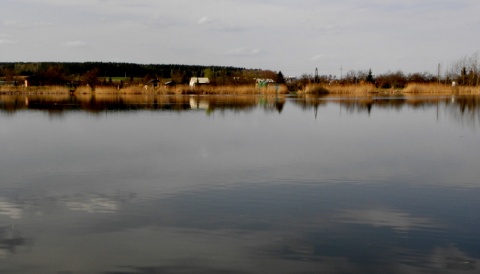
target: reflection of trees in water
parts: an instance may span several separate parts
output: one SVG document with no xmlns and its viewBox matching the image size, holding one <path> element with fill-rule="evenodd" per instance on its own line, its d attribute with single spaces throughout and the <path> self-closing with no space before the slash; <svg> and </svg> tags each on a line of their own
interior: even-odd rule
<svg viewBox="0 0 480 274">
<path fill-rule="evenodd" d="M 261 96 L 259 100 L 258 104 L 262 106 L 265 111 L 270 112 L 276 112 L 281 113 L 285 104 L 286 100 L 285 96 Z"/>
<path fill-rule="evenodd" d="M 298 106 L 303 110 L 305 111 L 314 110 L 315 118 L 317 117 L 318 109 L 321 106 L 325 106 L 327 105 L 329 101 L 324 99 L 324 96 L 312 95 L 307 95 L 301 96 L 293 99 L 293 104 Z"/>
<path fill-rule="evenodd" d="M 245 112 L 252 111 L 256 108 L 257 104 L 255 97 L 249 96 L 197 96 L 189 96 L 191 110 L 192 109 L 205 110 L 208 115 L 216 111 L 220 111 L 222 112 L 228 110 L 235 112 Z"/>
<path fill-rule="evenodd" d="M 384 97 L 386 98 L 378 97 L 380 98 L 372 97 L 366 97 L 364 98 L 360 98 L 352 101 L 351 99 L 345 98 L 347 99 L 342 99 L 338 101 L 343 108 L 350 113 L 360 112 L 365 112 L 371 113 L 373 107 L 378 108 L 387 109 L 391 109 L 400 110 L 405 104 L 405 99 L 396 97 L 390 98 Z"/>
<path fill-rule="evenodd" d="M 332 103 L 336 103 L 348 113 L 363 113 L 367 112 L 369 114 L 375 109 L 390 109 L 399 110 L 405 107 L 414 109 L 437 108 L 437 111 L 444 109 L 457 121 L 474 126 L 480 123 L 480 96 L 470 96 L 466 95 L 464 96 L 409 96 L 387 97 L 360 97 L 356 98 L 352 97 L 338 98 L 330 101 L 328 97 L 321 100 Z M 310 105 L 314 105 L 315 100 L 311 100 Z"/>
<path fill-rule="evenodd" d="M 329 101 L 324 99 L 327 97 L 321 96 L 304 95 L 293 99 L 293 104 L 298 106 L 303 110 L 309 110 L 318 108 L 321 104 L 321 106 L 326 106 Z"/>
<path fill-rule="evenodd" d="M 266 111 L 281 113 L 287 99 L 284 95 L 261 96 L 249 95 L 225 95 L 203 96 L 199 95 L 191 96 L 180 95 L 104 94 L 77 94 L 23 95 L 0 95 L 0 111 L 8 114 L 12 114 L 19 110 L 28 109 L 43 110 L 52 115 L 61 115 L 67 111 L 85 111 L 96 114 L 106 111 L 132 111 L 139 110 L 174 111 L 205 110 L 208 114 L 218 111 L 249 112 L 257 108 L 262 108 Z M 319 108 L 331 104 L 337 104 L 348 113 L 370 113 L 376 109 L 390 109 L 399 110 L 404 107 L 417 108 L 445 107 L 456 120 L 475 124 L 480 121 L 479 96 L 437 96 L 405 95 L 384 97 L 380 96 L 352 96 L 339 97 L 306 95 L 288 98 L 294 105 L 305 111 L 313 110 L 316 115 Z"/>
<path fill-rule="evenodd" d="M 16 253 L 17 246 L 18 247 L 25 246 L 31 244 L 31 241 L 28 239 L 20 236 L 20 232 L 16 230 L 14 226 L 3 226 L 5 227 L 0 227 L 0 251 L 2 251 L 6 254 L 0 254 L 1 258 L 1 255 L 5 255 L 8 253 Z"/>
<path fill-rule="evenodd" d="M 172 111 L 185 111 L 195 109 L 205 109 L 208 114 L 218 110 L 223 111 L 227 110 L 237 112 L 251 111 L 259 106 L 263 107 L 266 111 L 276 111 L 281 112 L 286 100 L 284 96 L 260 96 L 245 95 L 205 96 L 163 95 L 107 94 L 79 94 L 63 95 L 22 95 L 0 96 L 0 109 L 8 113 L 13 113 L 18 110 L 27 109 L 45 110 L 51 114 L 55 114 L 60 115 L 67 111 L 74 111 L 78 110 L 87 111 L 93 113 L 100 113 L 104 111 L 124 111 L 147 110 Z"/>
<path fill-rule="evenodd" d="M 461 123 L 465 123 L 473 127 L 480 126 L 480 97 L 476 96 L 471 96 L 469 97 L 452 97 L 449 101 L 445 103 L 446 109 L 450 114 L 453 119 Z"/>
<path fill-rule="evenodd" d="M 281 113 L 286 100 L 285 96 L 254 96 L 250 95 L 220 96 L 190 96 L 190 104 L 192 109 L 205 109 L 208 114 L 212 113 L 215 111 L 220 111 L 246 112 L 252 111 L 259 107 L 263 108 L 267 112 L 271 111 L 272 112 L 276 111 Z"/>
</svg>

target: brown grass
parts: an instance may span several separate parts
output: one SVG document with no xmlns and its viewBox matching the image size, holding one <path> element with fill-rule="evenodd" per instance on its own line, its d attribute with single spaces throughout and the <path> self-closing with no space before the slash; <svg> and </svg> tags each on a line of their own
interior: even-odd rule
<svg viewBox="0 0 480 274">
<path fill-rule="evenodd" d="M 60 86 L 49 86 L 29 87 L 19 86 L 15 87 L 9 86 L 0 86 L 0 92 L 3 93 L 20 93 L 51 94 L 59 94 L 68 93 L 68 89 L 66 87 Z"/>
<path fill-rule="evenodd" d="M 262 88 L 249 85 L 244 85 L 240 86 L 202 86 L 194 88 L 187 86 L 178 86 L 172 89 L 167 91 L 173 92 L 175 94 L 188 94 L 209 95 L 232 94 L 238 94 L 236 95 L 247 94 L 284 94 L 288 93 L 287 87 L 285 85 L 262 87 Z"/>
<path fill-rule="evenodd" d="M 257 87 L 253 85 L 233 86 L 203 86 L 192 88 L 186 85 L 178 85 L 174 87 L 147 87 L 140 85 L 130 86 L 119 89 L 115 87 L 106 87 L 100 86 L 95 88 L 94 94 L 153 94 L 176 95 L 210 95 L 233 94 L 239 95 L 244 94 L 287 94 L 289 89 L 284 85 L 273 85 L 266 87 Z M 25 87 L 0 87 L 0 92 L 5 93 L 17 93 L 40 94 L 48 94 L 69 93 L 69 89 L 67 87 L 59 86 L 37 87 Z M 92 93 L 91 88 L 87 86 L 80 86 L 75 89 L 75 94 L 88 94 Z"/>
<path fill-rule="evenodd" d="M 480 87 L 461 86 L 457 86 L 453 87 L 449 85 L 439 84 L 429 83 L 431 84 L 422 84 L 412 83 L 408 84 L 402 92 L 405 93 L 412 93 L 419 94 L 417 93 L 428 94 L 476 94 L 480 93 Z"/>
<path fill-rule="evenodd" d="M 300 94 L 314 94 L 319 95 L 323 94 L 340 95 L 356 95 L 376 93 L 389 94 L 395 93 L 396 94 L 480 94 L 480 86 L 475 87 L 465 86 L 457 86 L 453 87 L 448 85 L 432 83 L 426 84 L 410 83 L 403 89 L 378 89 L 372 84 L 344 85 L 336 84 L 332 85 L 316 84 L 307 85 L 304 90 L 297 92 Z"/>
<path fill-rule="evenodd" d="M 272 86 L 261 88 L 250 85 L 240 86 L 203 86 L 192 88 L 186 85 L 178 85 L 174 87 L 165 87 L 161 86 L 156 88 L 150 86 L 146 88 L 143 86 L 131 86 L 120 89 L 109 87 L 98 87 L 94 90 L 96 94 L 152 94 L 175 95 L 212 95 L 233 94 L 237 95 L 246 94 L 284 94 L 288 93 L 286 85 Z M 87 87 L 80 87 L 76 89 L 75 93 L 91 93 L 91 90 Z"/>
<path fill-rule="evenodd" d="M 378 92 L 374 85 L 370 84 L 348 85 L 342 85 L 336 84 L 332 85 L 318 84 L 310 84 L 305 87 L 305 89 L 298 92 L 300 94 L 315 94 L 319 95 L 326 94 L 339 94 L 337 95 L 346 94 L 366 94 L 371 93 Z"/>
<path fill-rule="evenodd" d="M 284 85 L 271 85 L 267 87 L 257 87 L 253 85 L 233 86 L 201 86 L 196 88 L 192 88 L 187 85 L 178 85 L 174 87 L 164 87 L 162 86 L 154 88 L 150 86 L 146 88 L 142 85 L 130 86 L 119 89 L 115 87 L 96 87 L 94 94 L 147 94 L 170 95 L 227 95 L 225 94 L 240 95 L 271 94 L 287 94 L 289 89 Z M 298 94 L 303 95 L 307 94 L 314 95 L 359 95 L 376 93 L 389 94 L 395 93 L 398 94 L 480 94 L 480 86 L 475 87 L 461 86 L 453 87 L 449 85 L 437 84 L 422 84 L 412 83 L 407 85 L 404 89 L 377 89 L 374 85 L 370 84 L 343 85 L 337 84 L 330 85 L 322 84 L 309 84 L 302 90 L 297 91 Z M 54 86 L 28 87 L 20 86 L 16 87 L 6 86 L 0 86 L 0 93 L 5 94 L 65 94 L 69 94 L 69 88 L 62 86 Z M 92 92 L 88 86 L 82 86 L 75 89 L 75 94 L 91 94 Z"/>
<path fill-rule="evenodd" d="M 330 94 L 362 94 L 375 93 L 379 91 L 377 90 L 373 84 L 368 84 L 348 85 L 340 85 L 336 84 L 338 85 L 329 85 L 327 89 L 329 90 Z"/>
</svg>

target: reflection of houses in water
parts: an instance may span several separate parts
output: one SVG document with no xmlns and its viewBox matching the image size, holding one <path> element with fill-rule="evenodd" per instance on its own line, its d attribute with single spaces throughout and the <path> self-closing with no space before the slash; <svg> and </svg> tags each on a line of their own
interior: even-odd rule
<svg viewBox="0 0 480 274">
<path fill-rule="evenodd" d="M 193 109 L 208 109 L 209 107 L 209 101 L 205 100 L 201 100 L 197 98 L 193 97 L 191 97 L 189 101 L 190 107 Z"/>
<path fill-rule="evenodd" d="M 130 111 L 143 110 L 166 111 L 187 111 L 193 109 L 203 109 L 210 113 L 217 110 L 224 111 L 244 112 L 262 108 L 266 111 L 275 111 L 281 113 L 288 98 L 290 104 L 306 111 L 311 110 L 316 118 L 320 108 L 330 104 L 340 105 L 340 110 L 349 113 L 374 113 L 376 109 L 400 109 L 404 107 L 414 108 L 437 107 L 441 106 L 450 116 L 460 121 L 475 125 L 480 124 L 480 96 L 455 96 L 453 100 L 451 96 L 407 96 L 385 97 L 368 96 L 364 97 L 336 97 L 308 95 L 294 97 L 290 96 L 276 95 L 268 96 L 240 95 L 188 96 L 166 95 L 144 96 L 124 94 L 53 94 L 49 95 L 37 94 L 11 94 L 7 92 L 0 95 L 0 112 L 11 113 L 24 109 L 35 109 L 45 111 L 51 114 L 58 115 L 68 111 L 85 111 L 98 114 L 108 111 Z"/>
<path fill-rule="evenodd" d="M 220 111 L 229 110 L 239 111 L 252 110 L 258 107 L 262 107 L 267 111 L 278 111 L 280 114 L 283 109 L 286 100 L 284 96 L 215 96 L 210 96 L 208 97 L 190 97 L 189 102 L 191 109 L 203 109 L 212 112 L 216 110 L 222 110 Z"/>
</svg>

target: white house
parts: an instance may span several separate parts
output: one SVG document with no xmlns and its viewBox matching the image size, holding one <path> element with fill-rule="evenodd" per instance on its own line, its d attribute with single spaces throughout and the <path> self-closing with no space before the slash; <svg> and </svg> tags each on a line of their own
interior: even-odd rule
<svg viewBox="0 0 480 274">
<path fill-rule="evenodd" d="M 192 77 L 189 83 L 190 87 L 195 87 L 197 85 L 208 84 L 210 83 L 209 78 L 203 77 Z"/>
</svg>

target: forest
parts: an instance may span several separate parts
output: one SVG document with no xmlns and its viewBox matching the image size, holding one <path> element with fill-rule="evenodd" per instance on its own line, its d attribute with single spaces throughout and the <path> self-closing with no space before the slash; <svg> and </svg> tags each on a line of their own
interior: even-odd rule
<svg viewBox="0 0 480 274">
<path fill-rule="evenodd" d="M 22 79 L 29 78 L 34 85 L 48 86 L 53 85 L 64 85 L 73 82 L 77 82 L 86 83 L 92 85 L 99 85 L 138 84 L 144 84 L 153 79 L 157 79 L 163 82 L 174 82 L 178 84 L 187 84 L 191 77 L 207 77 L 211 79 L 212 84 L 224 85 L 239 84 L 245 84 L 255 78 L 265 78 L 277 80 L 277 72 L 266 70 L 238 68 L 240 67 L 214 66 L 186 65 L 172 64 L 145 64 L 101 62 L 4 62 L 0 64 L 0 80 L 9 83 L 13 83 Z"/>
</svg>

